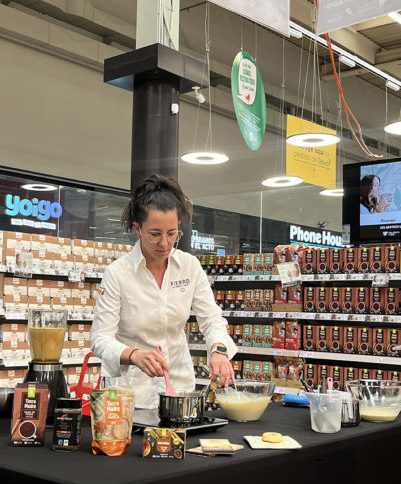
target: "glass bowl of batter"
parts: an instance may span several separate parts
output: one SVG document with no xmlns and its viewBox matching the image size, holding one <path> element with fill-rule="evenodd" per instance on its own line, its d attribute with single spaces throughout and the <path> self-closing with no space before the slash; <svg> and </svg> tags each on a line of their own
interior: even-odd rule
<svg viewBox="0 0 401 484">
<path fill-rule="evenodd" d="M 218 388 L 214 390 L 217 399 L 227 419 L 241 422 L 254 421 L 259 420 L 269 404 L 274 390 L 275 385 L 270 382 L 239 382 L 232 386 L 225 388 Z"/>
<path fill-rule="evenodd" d="M 401 382 L 395 382 L 388 380 L 354 380 L 346 383 L 347 391 L 353 395 L 353 398 L 359 400 L 361 418 L 366 421 L 379 422 L 390 422 L 396 419 L 401 409 Z"/>
</svg>

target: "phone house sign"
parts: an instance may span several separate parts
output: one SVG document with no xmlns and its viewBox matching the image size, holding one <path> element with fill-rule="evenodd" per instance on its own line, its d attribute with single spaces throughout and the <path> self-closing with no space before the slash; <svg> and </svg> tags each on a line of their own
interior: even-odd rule
<svg viewBox="0 0 401 484">
<path fill-rule="evenodd" d="M 343 247 L 342 240 L 342 236 L 336 234 L 329 231 L 323 230 L 322 231 L 306 229 L 296 225 L 290 225 L 290 242 L 297 242 L 307 244 L 311 244 L 334 247 Z"/>
</svg>

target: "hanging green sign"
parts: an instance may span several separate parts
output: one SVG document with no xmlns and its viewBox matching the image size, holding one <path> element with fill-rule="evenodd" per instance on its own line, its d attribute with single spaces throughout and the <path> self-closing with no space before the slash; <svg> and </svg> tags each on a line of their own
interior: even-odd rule
<svg viewBox="0 0 401 484">
<path fill-rule="evenodd" d="M 254 150 L 258 150 L 262 143 L 265 131 L 266 123 L 266 106 L 265 93 L 262 78 L 253 58 L 248 52 L 242 51 L 236 55 L 233 63 L 231 77 L 231 84 L 234 107 L 237 119 L 243 138 L 250 149 Z"/>
</svg>

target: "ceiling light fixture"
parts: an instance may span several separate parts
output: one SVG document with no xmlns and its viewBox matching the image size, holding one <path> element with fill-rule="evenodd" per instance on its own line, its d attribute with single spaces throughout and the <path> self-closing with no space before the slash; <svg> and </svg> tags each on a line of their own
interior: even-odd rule
<svg viewBox="0 0 401 484">
<path fill-rule="evenodd" d="M 388 14 L 389 17 L 395 21 L 401 24 L 401 15 L 399 13 L 395 12 L 392 12 Z"/>
<path fill-rule="evenodd" d="M 340 142 L 340 138 L 334 134 L 326 133 L 299 133 L 287 137 L 286 142 L 291 145 L 299 147 L 319 147 L 328 146 L 336 144 Z"/>
<path fill-rule="evenodd" d="M 385 80 L 389 80 L 397 85 L 401 85 L 400 81 L 394 77 L 357 56 L 353 55 L 352 58 L 358 66 L 363 67 L 369 71 Z M 327 41 L 323 38 L 306 29 L 294 22 L 290 20 L 290 27 L 300 31 L 304 37 L 314 40 L 319 44 L 327 48 Z M 332 43 L 332 50 L 339 55 L 343 55 L 350 58 L 350 54 L 339 46 Z M 398 16 L 401 17 L 401 15 L 397 13 L 397 22 L 398 20 Z"/>
<path fill-rule="evenodd" d="M 390 123 L 386 125 L 385 125 L 384 129 L 387 133 L 395 135 L 401 135 L 401 121 L 397 121 L 395 122 Z"/>
<path fill-rule="evenodd" d="M 121 220 L 117 218 L 107 218 L 108 221 L 116 222 L 120 222 Z"/>
<path fill-rule="evenodd" d="M 302 32 L 300 32 L 300 31 L 290 27 L 289 31 L 290 35 L 290 37 L 295 37 L 293 38 L 301 39 L 303 36 Z"/>
<path fill-rule="evenodd" d="M 333 188 L 335 189 L 330 189 L 322 190 L 320 193 L 320 195 L 332 197 L 343 197 L 344 195 L 344 189 L 342 188 Z"/>
<path fill-rule="evenodd" d="M 344 64 L 351 68 L 355 67 L 356 64 L 355 61 L 344 55 L 340 55 L 339 57 L 339 61 Z"/>
<path fill-rule="evenodd" d="M 396 84 L 393 82 L 389 80 L 388 79 L 385 83 L 386 87 L 395 91 L 399 91 L 400 89 L 400 85 Z"/>
<path fill-rule="evenodd" d="M 190 153 L 186 153 L 181 156 L 182 161 L 193 164 L 206 165 L 221 164 L 227 162 L 229 159 L 229 157 L 223 153 L 207 152 L 192 152 Z"/>
<path fill-rule="evenodd" d="M 276 177 L 273 177 L 266 179 L 261 182 L 264 186 L 268 187 L 277 188 L 281 188 L 286 187 L 295 186 L 302 183 L 303 182 L 303 178 L 295 176 L 280 176 Z"/>
<path fill-rule="evenodd" d="M 20 187 L 24 189 L 26 190 L 39 191 L 53 191 L 57 190 L 57 187 L 53 185 L 38 183 L 36 183 L 31 184 L 25 184 Z"/>
</svg>

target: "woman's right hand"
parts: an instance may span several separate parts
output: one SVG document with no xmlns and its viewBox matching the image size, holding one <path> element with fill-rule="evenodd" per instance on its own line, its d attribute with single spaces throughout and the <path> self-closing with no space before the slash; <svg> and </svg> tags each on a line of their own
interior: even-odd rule
<svg viewBox="0 0 401 484">
<path fill-rule="evenodd" d="M 379 213 L 381 213 L 385 211 L 391 202 L 392 201 L 392 197 L 391 194 L 384 194 L 380 197 L 376 211 Z"/>
<path fill-rule="evenodd" d="M 155 351 L 148 351 L 136 350 L 131 357 L 131 363 L 139 368 L 151 378 L 156 377 L 163 377 L 163 369 L 169 372 L 170 368 L 165 358 L 159 354 Z"/>
</svg>

